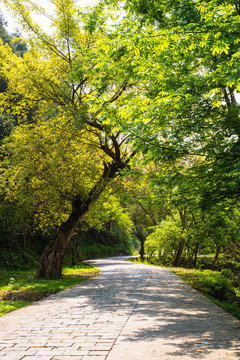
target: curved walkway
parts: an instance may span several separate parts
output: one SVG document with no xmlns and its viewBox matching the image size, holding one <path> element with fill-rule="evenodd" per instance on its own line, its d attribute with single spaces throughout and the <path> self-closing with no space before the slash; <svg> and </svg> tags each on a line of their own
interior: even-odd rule
<svg viewBox="0 0 240 360">
<path fill-rule="evenodd" d="M 101 269 L 101 273 L 95 277 L 81 284 L 9 314 L 0 319 L 0 360 L 122 360 L 146 360 L 150 359 L 167 360 L 190 360 L 194 359 L 209 360 L 240 360 L 240 322 L 236 319 L 198 293 L 171 272 L 165 269 L 154 267 L 132 264 L 120 257 L 106 259 L 94 260 L 89 262 Z"/>
</svg>

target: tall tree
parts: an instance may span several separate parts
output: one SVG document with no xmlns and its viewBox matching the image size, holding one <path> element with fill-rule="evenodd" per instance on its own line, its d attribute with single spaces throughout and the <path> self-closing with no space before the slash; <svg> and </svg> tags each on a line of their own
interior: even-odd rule
<svg viewBox="0 0 240 360">
<path fill-rule="evenodd" d="M 105 15 L 101 7 L 97 7 L 88 13 L 78 11 L 74 0 L 52 1 L 55 8 L 55 15 L 51 18 L 55 30 L 53 35 L 45 34 L 40 27 L 34 23 L 30 15 L 30 8 L 42 12 L 44 11 L 31 1 L 8 1 L 6 5 L 20 18 L 25 29 L 32 37 L 28 39 L 30 50 L 21 58 L 15 56 L 7 45 L 1 46 L 0 53 L 0 60 L 3 71 L 9 82 L 9 88 L 25 95 L 13 110 L 24 118 L 29 109 L 37 105 L 38 111 L 35 115 L 36 125 L 31 126 L 36 129 L 34 140 L 35 148 L 41 155 L 41 163 L 45 156 L 51 158 L 50 163 L 56 162 L 55 172 L 65 177 L 65 185 L 68 181 L 68 174 L 71 178 L 71 165 L 63 171 L 58 161 L 68 161 L 64 157 L 64 147 L 61 142 L 76 144 L 76 148 L 86 153 L 83 158 L 81 154 L 73 160 L 75 183 L 83 184 L 83 188 L 76 186 L 75 190 L 67 194 L 67 198 L 70 208 L 66 220 L 61 223 L 56 237 L 47 247 L 41 257 L 36 277 L 48 277 L 61 275 L 64 254 L 69 241 L 88 211 L 111 181 L 122 170 L 127 167 L 133 154 L 126 141 L 128 137 L 124 135 L 123 127 L 119 119 L 121 110 L 138 91 L 137 83 L 134 79 L 131 57 L 127 62 L 122 63 L 122 49 L 120 41 L 109 26 Z M 48 141 L 53 143 L 54 152 L 45 154 L 42 143 L 41 126 L 54 133 L 54 126 L 62 128 L 61 133 L 56 141 L 48 135 Z M 25 177 L 25 184 L 33 181 L 35 173 L 39 173 L 40 168 L 36 169 L 37 162 L 32 168 L 31 164 L 35 159 L 26 160 L 25 156 L 22 163 L 23 168 L 30 167 L 35 170 Z M 85 156 L 89 158 L 89 165 L 95 166 L 96 171 L 89 176 L 87 169 L 82 170 L 83 164 L 82 160 Z M 1 105 L 8 109 L 11 105 L 13 94 L 9 92 L 1 101 Z"/>
<path fill-rule="evenodd" d="M 149 160 L 155 160 L 161 167 L 166 159 L 175 170 L 179 172 L 175 182 L 176 190 L 183 204 L 187 188 L 195 198 L 195 211 L 200 214 L 197 220 L 205 218 L 208 227 L 211 228 L 218 210 L 215 203 L 219 203 L 219 208 L 226 206 L 225 217 L 231 207 L 237 206 L 240 193 L 239 172 L 240 131 L 239 118 L 239 43 L 239 27 L 240 17 L 239 4 L 231 0 L 221 2 L 217 0 L 209 1 L 182 0 L 176 1 L 157 1 L 127 0 L 123 5 L 127 15 L 123 26 L 128 27 L 131 38 L 136 47 L 136 51 L 141 53 L 144 63 L 138 70 L 144 70 L 148 79 L 144 102 L 140 102 L 138 109 L 133 109 L 135 118 L 145 117 L 145 122 L 137 122 L 131 132 L 135 134 L 135 140 Z M 179 249 L 176 261 L 178 264 L 184 245 L 179 243 Z M 186 172 L 178 168 L 181 161 L 185 163 Z M 107 3 L 115 4 L 120 2 L 112 0 Z M 202 158 L 197 164 L 193 158 Z M 158 182 L 164 182 L 164 175 Z M 223 231 L 219 228 L 219 234 Z"/>
<path fill-rule="evenodd" d="M 161 2 L 153 0 L 146 2 L 139 0 L 127 0 L 124 5 L 128 18 L 132 17 L 132 23 L 138 24 L 138 31 L 131 25 L 131 36 L 137 49 L 145 60 L 145 72 L 148 79 L 148 92 L 144 93 L 148 100 L 147 107 L 139 106 L 138 113 L 139 118 L 143 113 L 149 120 L 145 124 L 140 122 L 136 133 L 136 141 L 142 144 L 142 149 L 152 157 L 171 160 L 198 155 L 205 157 L 205 169 L 208 173 L 209 184 L 213 184 L 213 188 L 206 186 L 206 198 L 216 202 L 217 198 L 238 196 L 239 192 L 238 172 L 239 166 L 238 156 L 240 147 L 239 138 L 240 134 L 238 97 L 239 85 L 239 71 L 238 67 L 239 55 L 239 26 L 240 18 L 239 5 L 235 1 L 229 0 L 223 3 L 218 1 L 206 1 L 180 0 L 176 2 L 169 0 Z M 148 27 L 148 33 L 143 30 Z M 108 1 L 113 4 L 117 1 Z"/>
<path fill-rule="evenodd" d="M 27 47 L 25 43 L 21 41 L 19 32 L 10 35 L 7 31 L 6 27 L 7 23 L 4 18 L 0 11 L 0 37 L 3 43 L 4 44 L 8 44 L 16 55 L 21 56 L 27 51 Z M 13 117 L 8 113 L 1 108 L 0 117 L 0 141 L 9 134 L 14 125 L 18 123 L 17 116 Z M 8 83 L 7 78 L 2 75 L 0 67 L 0 93 L 4 96 L 3 94 L 7 91 Z"/>
<path fill-rule="evenodd" d="M 0 11 L 0 36 L 4 43 L 10 43 L 11 41 L 11 37 L 8 33 L 6 29 L 7 22 L 5 21 L 4 17 Z"/>
</svg>

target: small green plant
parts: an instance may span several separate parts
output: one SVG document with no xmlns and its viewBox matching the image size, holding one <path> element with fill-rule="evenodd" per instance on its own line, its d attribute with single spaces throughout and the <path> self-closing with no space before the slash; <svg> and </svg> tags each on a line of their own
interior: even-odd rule
<svg viewBox="0 0 240 360">
<path fill-rule="evenodd" d="M 31 302 L 23 301 L 0 301 L 0 317 L 7 314 L 7 313 L 11 312 L 20 308 L 28 305 L 32 303 Z"/>
<path fill-rule="evenodd" d="M 13 287 L 15 285 L 16 281 L 12 276 L 10 279 L 10 281 L 8 285 L 9 287 Z"/>
<path fill-rule="evenodd" d="M 8 285 L 9 290 L 18 290 L 20 286 L 17 282 L 15 278 L 13 277 L 11 277 Z"/>
</svg>

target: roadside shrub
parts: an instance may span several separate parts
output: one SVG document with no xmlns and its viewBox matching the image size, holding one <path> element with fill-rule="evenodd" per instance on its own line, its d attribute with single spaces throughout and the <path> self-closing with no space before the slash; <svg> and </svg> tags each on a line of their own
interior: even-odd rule
<svg viewBox="0 0 240 360">
<path fill-rule="evenodd" d="M 231 269 L 227 268 L 225 270 L 224 268 L 221 272 L 221 274 L 225 276 L 227 279 L 232 279 L 233 277 L 233 273 Z"/>
<path fill-rule="evenodd" d="M 235 296 L 235 294 L 231 287 L 230 283 L 226 277 L 222 275 L 218 272 L 214 272 L 206 270 L 204 271 L 203 271 L 198 281 L 199 281 L 199 286 L 205 294 L 210 296 L 217 300 L 221 301 L 226 300 Z"/>
<path fill-rule="evenodd" d="M 35 257 L 23 251 L 21 252 L 16 252 L 12 250 L 2 249 L 0 253 L 0 268 L 10 270 L 27 270 L 35 268 L 37 264 L 37 262 Z"/>
<path fill-rule="evenodd" d="M 21 287 L 20 286 L 16 280 L 15 278 L 11 277 L 8 285 L 8 289 L 11 290 L 17 290 Z"/>
<path fill-rule="evenodd" d="M 123 249 L 121 245 L 106 246 L 102 244 L 96 243 L 97 244 L 86 246 L 82 246 L 79 252 L 79 253 L 81 260 L 100 258 L 108 257 L 120 255 L 126 255 L 126 253 Z"/>
<path fill-rule="evenodd" d="M 158 257 L 154 256 L 150 257 L 148 260 L 147 258 L 148 263 L 154 265 L 161 266 L 162 264 Z"/>
<path fill-rule="evenodd" d="M 174 219 L 169 217 L 168 219 L 163 221 L 157 226 L 153 228 L 153 232 L 147 237 L 145 244 L 145 248 L 148 254 L 151 255 L 158 251 L 159 257 L 163 263 L 163 264 L 167 264 L 169 262 L 165 260 L 167 254 L 168 260 L 170 257 L 172 262 L 178 247 L 178 243 L 182 235 L 181 230 L 178 223 Z"/>
<path fill-rule="evenodd" d="M 210 269 L 211 267 L 212 261 L 213 263 L 213 258 L 214 257 L 210 256 L 205 255 L 207 256 L 201 255 L 203 256 L 199 256 L 197 260 L 197 264 L 196 267 L 200 269 Z"/>
</svg>

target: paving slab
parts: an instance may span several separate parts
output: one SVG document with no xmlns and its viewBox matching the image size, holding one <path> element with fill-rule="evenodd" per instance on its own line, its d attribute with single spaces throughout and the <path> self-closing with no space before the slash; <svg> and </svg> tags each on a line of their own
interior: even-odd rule
<svg viewBox="0 0 240 360">
<path fill-rule="evenodd" d="M 100 274 L 78 285 L 11 313 L 0 318 L 0 360 L 144 360 L 151 359 L 168 360 L 190 360 L 195 359 L 206 360 L 240 360 L 240 322 L 197 292 L 171 272 L 162 268 L 140 265 L 127 262 L 123 257 L 93 260 L 89 262 L 101 269 Z"/>
</svg>

